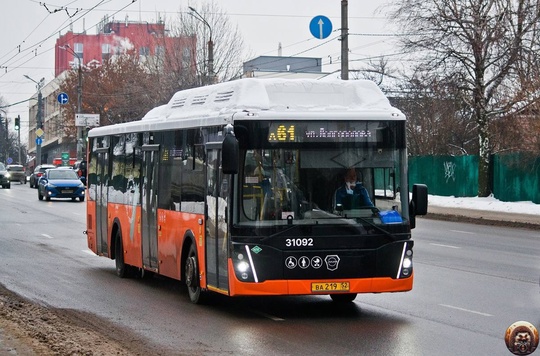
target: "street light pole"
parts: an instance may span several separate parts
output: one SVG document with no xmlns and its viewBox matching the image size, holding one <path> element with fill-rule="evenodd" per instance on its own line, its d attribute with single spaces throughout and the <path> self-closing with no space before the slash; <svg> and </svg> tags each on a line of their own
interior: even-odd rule
<svg viewBox="0 0 540 356">
<path fill-rule="evenodd" d="M 38 92 L 38 105 L 36 123 L 36 131 L 43 128 L 43 123 L 42 99 L 42 94 L 41 90 L 43 86 L 45 78 L 42 78 L 39 83 L 27 75 L 23 75 L 28 79 L 36 83 Z M 37 136 L 36 132 L 36 166 L 41 164 L 41 136 Z"/>
<path fill-rule="evenodd" d="M 17 118 L 19 125 L 17 128 L 18 138 L 18 163 L 21 164 L 22 164 L 21 155 L 21 151 L 20 134 L 21 129 L 20 124 L 20 116 L 19 114 Z"/>
<path fill-rule="evenodd" d="M 188 7 L 191 11 L 190 14 L 196 19 L 202 22 L 207 26 L 209 30 L 210 36 L 208 43 L 208 79 L 205 84 L 214 84 L 214 72 L 213 63 L 214 59 L 213 48 L 212 33 L 212 29 L 210 25 L 202 15 L 198 13 L 196 9 L 190 6 Z"/>
<path fill-rule="evenodd" d="M 75 57 L 77 58 L 78 62 L 78 75 L 77 98 L 77 113 L 80 114 L 82 106 L 82 66 L 80 57 L 69 45 L 68 45 L 58 47 L 67 51 Z M 77 160 L 82 160 L 84 155 L 83 154 L 84 147 L 83 132 L 83 127 L 79 126 L 77 129 Z"/>
</svg>

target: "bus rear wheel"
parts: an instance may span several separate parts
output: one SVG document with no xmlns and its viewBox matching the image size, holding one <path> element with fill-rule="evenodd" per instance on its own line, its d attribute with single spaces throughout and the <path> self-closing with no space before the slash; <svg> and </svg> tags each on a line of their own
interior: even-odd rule
<svg viewBox="0 0 540 356">
<path fill-rule="evenodd" d="M 349 303 L 353 301 L 357 296 L 357 293 L 347 293 L 345 294 L 331 294 L 330 296 L 333 301 L 337 303 Z"/>
<path fill-rule="evenodd" d="M 131 272 L 130 266 L 125 264 L 124 259 L 123 249 L 122 238 L 120 231 L 118 230 L 116 234 L 115 242 L 115 259 L 116 275 L 121 278 L 126 278 L 130 276 L 130 270 Z"/>
<path fill-rule="evenodd" d="M 199 280 L 199 273 L 198 262 L 197 258 L 196 247 L 192 244 L 190 247 L 187 258 L 185 262 L 185 281 L 188 291 L 189 297 L 192 303 L 196 304 L 200 304 L 203 300 L 202 295 L 203 293 L 200 287 Z"/>
</svg>

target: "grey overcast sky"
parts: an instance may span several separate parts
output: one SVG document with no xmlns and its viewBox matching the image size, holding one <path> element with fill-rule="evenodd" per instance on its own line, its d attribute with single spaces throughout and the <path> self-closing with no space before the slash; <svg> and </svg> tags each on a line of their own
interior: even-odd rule
<svg viewBox="0 0 540 356">
<path fill-rule="evenodd" d="M 4 109 L 10 119 L 21 115 L 21 140 L 26 139 L 28 127 L 28 100 L 36 91 L 36 84 L 24 77 L 27 75 L 36 81 L 44 77 L 46 83 L 54 78 L 54 48 L 56 39 L 71 28 L 77 33 L 86 29 L 89 34 L 96 34 L 95 25 L 106 15 L 117 20 L 143 21 L 154 22 L 159 19 L 174 20 L 179 11 L 188 11 L 188 5 L 199 9 L 203 3 L 212 1 L 178 0 L 1 0 L 0 34 L 0 95 L 10 107 Z M 341 50 L 341 42 L 337 40 L 341 26 L 341 0 L 215 0 L 216 4 L 227 13 L 232 24 L 237 26 L 244 40 L 246 54 L 251 54 L 255 57 L 262 55 L 278 55 L 278 46 L 281 42 L 283 56 L 322 57 L 323 72 L 339 71 L 339 58 Z M 368 58 L 392 54 L 397 51 L 391 43 L 395 38 L 390 36 L 395 30 L 383 14 L 374 12 L 383 4 L 385 0 L 348 0 L 349 26 L 350 69 L 361 68 Z M 333 32 L 324 40 L 315 38 L 310 32 L 309 22 L 317 15 L 327 16 L 332 22 Z"/>
</svg>

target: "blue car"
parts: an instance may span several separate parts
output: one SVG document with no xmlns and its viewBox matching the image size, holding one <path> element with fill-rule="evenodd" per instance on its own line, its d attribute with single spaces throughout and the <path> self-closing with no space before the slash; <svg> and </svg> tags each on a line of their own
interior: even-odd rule
<svg viewBox="0 0 540 356">
<path fill-rule="evenodd" d="M 53 169 L 47 169 L 43 175 L 38 179 L 38 199 L 42 201 L 44 197 L 48 202 L 52 198 L 71 198 L 73 202 L 78 198 L 82 203 L 85 198 L 85 187 L 75 172 L 69 168 L 55 168 Z"/>
</svg>

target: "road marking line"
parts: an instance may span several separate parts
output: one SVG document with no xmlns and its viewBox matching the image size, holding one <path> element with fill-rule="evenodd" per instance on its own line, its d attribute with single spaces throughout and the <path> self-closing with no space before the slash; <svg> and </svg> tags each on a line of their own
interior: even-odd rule
<svg viewBox="0 0 540 356">
<path fill-rule="evenodd" d="M 462 311 L 476 314 L 488 317 L 494 316 L 493 315 L 486 313 L 476 311 L 462 308 L 454 306 L 443 304 L 438 304 L 441 306 L 445 307 Z"/>
<path fill-rule="evenodd" d="M 50 239 L 54 238 L 53 237 L 49 235 L 45 234 L 41 234 L 41 235 Z"/>
<path fill-rule="evenodd" d="M 449 231 L 459 233 L 466 234 L 475 235 L 476 233 L 471 232 L 467 231 L 457 230 L 451 230 Z"/>
<path fill-rule="evenodd" d="M 440 244 L 434 243 L 430 243 L 430 245 L 432 245 L 442 247 L 457 249 L 460 249 L 461 247 L 449 245 Z"/>
</svg>

